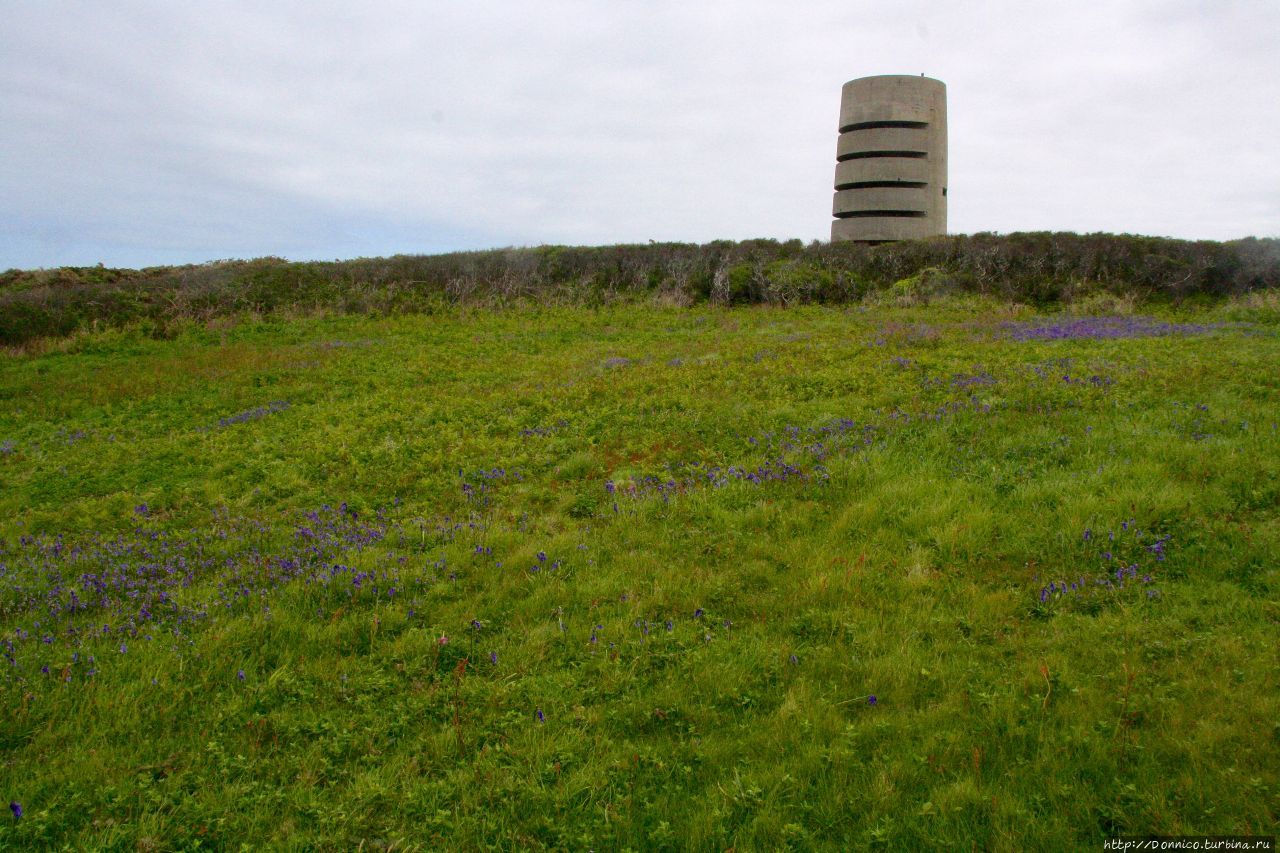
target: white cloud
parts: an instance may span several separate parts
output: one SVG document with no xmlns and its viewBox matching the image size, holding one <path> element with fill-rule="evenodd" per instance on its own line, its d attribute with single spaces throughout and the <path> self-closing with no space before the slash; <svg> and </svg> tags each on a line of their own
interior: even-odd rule
<svg viewBox="0 0 1280 853">
<path fill-rule="evenodd" d="M 1280 83 L 1274 51 L 1280 7 L 1268 2 L 1206 3 L 595 3 L 559 1 L 533 5 L 497 2 L 356 5 L 212 3 L 45 4 L 11 8 L 0 36 L 0 265 L 166 262 L 258 254 L 327 257 L 546 242 L 581 243 L 757 237 L 826 237 L 840 84 L 865 74 L 925 72 L 949 84 L 951 230 L 1108 230 L 1218 239 L 1280 232 L 1280 167 L 1271 153 L 1280 131 Z"/>
</svg>

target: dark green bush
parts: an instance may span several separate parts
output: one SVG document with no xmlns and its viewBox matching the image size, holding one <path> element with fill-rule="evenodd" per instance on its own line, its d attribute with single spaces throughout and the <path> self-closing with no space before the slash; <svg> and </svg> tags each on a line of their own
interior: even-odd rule
<svg viewBox="0 0 1280 853">
<path fill-rule="evenodd" d="M 591 247 L 552 246 L 327 262 L 294 262 L 273 258 L 134 270 L 93 267 L 0 272 L 0 345 L 18 345 L 38 338 L 65 335 L 79 329 L 148 321 L 152 329 L 168 329 L 182 320 L 205 320 L 247 312 L 322 311 L 365 313 L 432 311 L 445 304 L 505 305 L 523 301 L 594 304 L 653 295 L 676 296 L 679 302 L 755 303 L 844 302 L 898 286 L 905 299 L 962 291 L 1046 305 L 1103 292 L 1144 301 L 1218 297 L 1280 286 L 1280 240 L 1251 238 L 1225 243 L 1124 235 L 1037 232 L 1002 235 L 983 233 L 877 245 L 767 240 L 715 241 L 707 244 L 661 243 Z"/>
</svg>

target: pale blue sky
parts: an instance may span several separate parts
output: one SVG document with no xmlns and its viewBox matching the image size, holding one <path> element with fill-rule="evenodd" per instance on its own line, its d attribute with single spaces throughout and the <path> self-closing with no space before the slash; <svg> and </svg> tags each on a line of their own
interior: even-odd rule
<svg viewBox="0 0 1280 853">
<path fill-rule="evenodd" d="M 868 74 L 923 72 L 948 84 L 950 118 L 950 225 L 953 232 L 1036 230 L 1116 231 L 1211 239 L 1280 235 L 1280 2 L 1228 2 L 637 2 L 443 3 L 53 2 L 0 4 L 0 268 L 79 264 L 140 265 L 268 255 L 332 258 L 546 243 L 582 244 L 757 237 L 824 239 L 828 233 L 840 85 Z"/>
</svg>

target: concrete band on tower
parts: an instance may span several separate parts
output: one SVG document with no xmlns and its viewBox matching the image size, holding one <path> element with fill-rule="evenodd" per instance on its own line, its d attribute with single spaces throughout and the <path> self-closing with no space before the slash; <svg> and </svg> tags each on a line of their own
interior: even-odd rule
<svg viewBox="0 0 1280 853">
<path fill-rule="evenodd" d="M 876 242 L 922 238 L 946 233 L 947 209 L 947 139 L 945 83 L 931 78 L 903 75 L 883 75 L 856 79 L 844 84 L 842 91 L 831 239 Z"/>
</svg>

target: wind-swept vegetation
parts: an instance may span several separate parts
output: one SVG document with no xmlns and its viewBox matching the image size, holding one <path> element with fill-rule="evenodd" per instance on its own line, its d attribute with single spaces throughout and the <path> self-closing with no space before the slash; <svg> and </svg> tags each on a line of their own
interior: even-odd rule
<svg viewBox="0 0 1280 853">
<path fill-rule="evenodd" d="M 956 293 L 980 294 L 1045 306 L 1107 296 L 1141 304 L 1233 295 L 1280 286 L 1280 240 L 1251 238 L 1226 243 L 1101 234 L 1027 233 L 1003 236 L 980 234 L 873 246 L 767 241 L 568 247 L 556 246 L 328 262 L 290 262 L 275 258 L 144 269 L 66 268 L 0 273 L 0 345 L 16 345 L 82 330 L 138 324 L 162 338 L 184 323 L 253 314 L 376 314 L 432 312 L 459 305 L 508 306 L 519 304 L 597 305 L 621 301 L 655 301 L 668 304 L 843 304 L 886 292 L 905 302 Z"/>
</svg>

